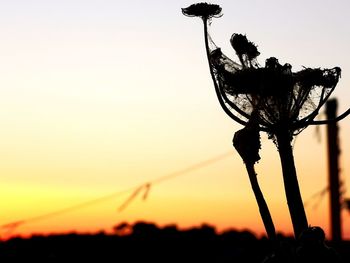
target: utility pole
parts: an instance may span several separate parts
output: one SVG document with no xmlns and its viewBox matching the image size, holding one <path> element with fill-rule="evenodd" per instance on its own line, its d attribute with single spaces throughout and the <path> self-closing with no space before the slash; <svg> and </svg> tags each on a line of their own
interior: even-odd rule
<svg viewBox="0 0 350 263">
<path fill-rule="evenodd" d="M 331 240 L 338 242 L 342 240 L 341 233 L 341 213 L 340 190 L 339 167 L 339 157 L 340 151 L 339 147 L 338 130 L 338 126 L 336 122 L 332 122 L 327 125 L 328 158 L 329 189 L 330 195 L 330 222 Z M 337 106 L 337 99 L 331 99 L 326 104 L 326 109 L 327 119 L 331 120 L 336 118 Z"/>
</svg>

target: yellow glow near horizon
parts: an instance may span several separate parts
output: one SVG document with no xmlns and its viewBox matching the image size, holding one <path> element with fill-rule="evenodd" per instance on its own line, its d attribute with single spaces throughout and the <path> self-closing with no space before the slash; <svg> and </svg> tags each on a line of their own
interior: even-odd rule
<svg viewBox="0 0 350 263">
<path fill-rule="evenodd" d="M 146 202 L 137 199 L 122 213 L 116 212 L 127 196 L 48 219 L 25 224 L 17 229 L 15 233 L 82 231 L 96 231 L 109 228 L 121 221 L 150 220 L 160 224 L 175 223 L 184 227 L 205 222 L 216 225 L 220 229 L 229 228 L 250 229 L 262 235 L 263 227 L 242 161 L 232 147 L 232 136 L 241 127 L 233 122 L 223 113 L 216 99 L 206 62 L 201 21 L 183 17 L 179 8 L 190 5 L 192 1 L 163 2 L 154 0 L 146 2 L 134 0 L 121 3 L 109 0 L 84 2 L 79 0 L 56 2 L 39 0 L 29 3 L 22 0 L 14 0 L 1 4 L 0 16 L 3 39 L 0 44 L 1 65 L 0 92 L 0 172 L 1 176 L 0 193 L 1 224 L 42 215 L 141 184 L 224 152 L 232 151 L 232 157 L 153 187 Z M 318 12 L 304 1 L 288 2 L 288 9 L 278 1 L 235 3 L 223 0 L 216 2 L 223 6 L 225 16 L 212 22 L 213 37 L 228 55 L 234 57 L 228 41 L 233 32 L 244 33 L 260 46 L 262 65 L 265 57 L 276 56 L 282 63 L 289 62 L 295 71 L 303 66 L 322 67 L 340 66 L 344 72 L 334 95 L 339 98 L 339 113 L 349 106 L 350 65 L 348 60 L 349 32 L 348 2 L 341 1 L 335 5 L 322 0 L 318 4 Z M 310 127 L 296 138 L 294 149 L 301 190 L 305 201 L 327 185 L 327 172 L 325 132 L 321 127 L 321 144 L 315 137 L 315 128 Z M 284 193 L 278 154 L 272 142 L 263 134 L 261 160 L 257 166 L 259 179 L 279 231 L 291 233 L 291 225 Z M 340 123 L 341 169 L 345 187 L 349 188 L 350 155 L 349 118 Z M 313 209 L 314 199 L 306 208 L 310 224 L 319 225 L 328 230 L 328 199 L 327 195 L 317 210 Z M 344 237 L 350 238 L 350 214 L 343 211 Z"/>
</svg>

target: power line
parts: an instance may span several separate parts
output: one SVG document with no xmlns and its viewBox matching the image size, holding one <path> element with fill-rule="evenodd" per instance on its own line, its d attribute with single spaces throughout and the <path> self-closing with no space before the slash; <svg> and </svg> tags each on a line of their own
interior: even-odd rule
<svg viewBox="0 0 350 263">
<path fill-rule="evenodd" d="M 314 210 L 318 207 L 326 193 L 329 191 L 329 187 L 328 186 L 315 193 L 304 202 L 304 206 L 307 207 L 313 200 L 314 202 L 313 208 Z"/>
<path fill-rule="evenodd" d="M 114 199 L 130 192 L 133 192 L 124 203 L 119 207 L 118 212 L 122 212 L 144 189 L 143 199 L 146 199 L 149 193 L 151 186 L 157 184 L 164 182 L 189 173 L 196 170 L 209 166 L 226 158 L 232 155 L 232 151 L 230 151 L 205 160 L 199 162 L 180 170 L 170 173 L 166 174 L 162 176 L 130 188 L 107 195 L 94 199 L 58 210 L 52 212 L 37 216 L 21 220 L 14 221 L 1 225 L 0 224 L 0 229 L 6 230 L 11 232 L 15 229 L 25 224 L 37 221 L 45 220 L 54 217 L 88 207 L 94 206 L 112 199 Z"/>
</svg>

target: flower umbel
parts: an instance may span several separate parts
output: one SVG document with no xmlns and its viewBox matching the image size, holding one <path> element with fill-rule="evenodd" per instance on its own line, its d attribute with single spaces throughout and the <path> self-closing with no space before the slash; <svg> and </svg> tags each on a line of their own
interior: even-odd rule
<svg viewBox="0 0 350 263">
<path fill-rule="evenodd" d="M 222 9 L 219 5 L 207 3 L 203 2 L 205 3 L 201 3 L 193 4 L 186 8 L 182 8 L 182 13 L 187 16 L 192 17 L 200 17 L 203 19 L 209 19 L 212 17 L 219 17 L 223 15 L 221 13 Z"/>
<path fill-rule="evenodd" d="M 255 58 L 260 54 L 255 45 L 247 39 L 245 35 L 235 34 L 231 38 L 231 43 L 242 65 L 240 65 L 229 59 L 223 54 L 219 48 L 212 50 L 210 54 L 210 65 L 213 69 L 214 75 L 214 80 L 219 88 L 220 95 L 223 99 L 226 106 L 234 110 L 237 116 L 246 122 L 251 118 L 252 114 L 256 114 L 260 128 L 272 134 L 283 125 L 287 125 L 291 136 L 296 135 L 310 123 L 316 116 L 320 108 L 326 101 L 334 89 L 340 77 L 341 70 L 337 67 L 331 69 L 307 68 L 297 72 L 292 72 L 292 67 L 288 63 L 281 65 L 277 59 L 273 57 L 267 59 L 264 67 L 260 67 Z"/>
</svg>

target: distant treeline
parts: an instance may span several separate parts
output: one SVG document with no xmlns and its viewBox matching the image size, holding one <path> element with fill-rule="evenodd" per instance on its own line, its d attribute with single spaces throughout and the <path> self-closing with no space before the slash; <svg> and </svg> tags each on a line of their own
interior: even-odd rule
<svg viewBox="0 0 350 263">
<path fill-rule="evenodd" d="M 265 237 L 257 238 L 252 232 L 231 230 L 218 233 L 213 226 L 204 224 L 199 227 L 181 230 L 175 225 L 160 227 L 152 223 L 142 222 L 137 222 L 133 224 L 122 223 L 114 227 L 115 234 L 108 234 L 101 232 L 97 234 L 80 234 L 74 233 L 58 235 L 35 235 L 30 238 L 23 238 L 17 237 L 0 243 L 0 262 L 69 262 L 73 261 L 80 262 L 148 262 L 153 263 L 164 262 L 189 262 L 193 263 L 210 262 L 233 262 L 262 262 L 265 257 L 271 253 L 272 245 Z M 350 242 L 344 242 L 338 245 L 337 249 L 344 258 L 349 259 Z M 279 239 L 283 242 L 293 246 L 293 239 L 280 235 Z"/>
</svg>

